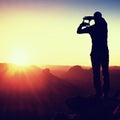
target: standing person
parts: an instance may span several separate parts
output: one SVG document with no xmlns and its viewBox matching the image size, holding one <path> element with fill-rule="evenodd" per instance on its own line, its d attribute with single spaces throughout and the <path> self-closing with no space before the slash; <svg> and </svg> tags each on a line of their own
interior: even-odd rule
<svg viewBox="0 0 120 120">
<path fill-rule="evenodd" d="M 78 28 L 77 31 L 78 34 L 87 33 L 89 33 L 91 37 L 92 41 L 92 48 L 90 56 L 91 56 L 91 60 L 93 72 L 94 88 L 95 86 L 96 93 L 95 95 L 99 97 L 100 96 L 104 95 L 104 97 L 107 97 L 109 92 L 110 87 L 109 74 L 109 52 L 107 43 L 107 39 L 108 33 L 107 24 L 104 18 L 103 18 L 101 13 L 97 11 L 98 12 L 95 12 L 93 16 L 87 16 L 83 18 L 83 21 Z M 100 78 L 100 68 L 102 67 L 103 83 L 103 88 L 102 86 Z M 95 24 L 90 26 L 90 21 L 93 20 Z M 88 23 L 84 22 L 88 20 L 89 21 Z"/>
</svg>

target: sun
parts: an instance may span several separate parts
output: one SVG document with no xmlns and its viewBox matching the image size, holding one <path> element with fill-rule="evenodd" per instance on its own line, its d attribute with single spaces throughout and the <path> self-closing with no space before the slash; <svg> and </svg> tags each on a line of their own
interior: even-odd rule
<svg viewBox="0 0 120 120">
<path fill-rule="evenodd" d="M 29 65 L 30 58 L 28 52 L 26 50 L 22 49 L 17 49 L 13 51 L 11 56 L 11 60 L 10 61 L 15 64 L 19 66 L 24 66 Z"/>
</svg>

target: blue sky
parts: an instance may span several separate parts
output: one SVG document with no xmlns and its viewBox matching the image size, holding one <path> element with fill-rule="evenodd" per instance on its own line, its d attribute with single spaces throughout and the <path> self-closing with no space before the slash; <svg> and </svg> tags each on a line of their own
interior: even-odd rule
<svg viewBox="0 0 120 120">
<path fill-rule="evenodd" d="M 98 9 L 102 10 L 103 9 L 108 11 L 106 12 L 112 12 L 116 14 L 118 14 L 120 9 L 120 1 L 116 0 L 108 0 L 110 1 L 106 0 L 107 1 L 103 0 L 95 0 L 97 1 L 93 0 L 9 0 L 3 1 L 5 0 L 0 0 L 0 4 L 2 5 L 3 4 L 9 5 L 7 6 L 13 5 L 13 6 L 21 4 L 25 6 L 26 8 L 28 4 L 29 7 L 29 3 L 30 4 L 34 6 L 39 5 L 37 6 L 42 5 L 44 8 L 45 6 L 54 7 L 52 6 L 62 7 L 64 6 L 67 10 L 67 8 L 72 9 L 78 9 L 78 10 L 82 8 L 84 11 L 88 11 L 92 9 L 95 10 L 93 9 Z"/>
</svg>

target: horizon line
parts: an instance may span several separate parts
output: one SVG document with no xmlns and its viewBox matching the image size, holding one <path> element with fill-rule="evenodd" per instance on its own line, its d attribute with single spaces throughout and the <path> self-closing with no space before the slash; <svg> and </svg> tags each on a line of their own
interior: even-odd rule
<svg viewBox="0 0 120 120">
<path fill-rule="evenodd" d="M 0 64 L 11 64 L 19 66 L 37 66 L 41 67 L 45 68 L 43 67 L 54 66 L 54 67 L 57 66 L 55 67 L 62 66 L 68 67 L 72 66 L 76 66 L 87 67 L 91 68 L 93 66 L 89 65 L 85 65 L 75 64 L 36 64 L 22 65 L 18 65 L 14 63 L 10 62 L 0 62 Z M 120 67 L 120 65 L 109 65 L 109 67 Z"/>
</svg>

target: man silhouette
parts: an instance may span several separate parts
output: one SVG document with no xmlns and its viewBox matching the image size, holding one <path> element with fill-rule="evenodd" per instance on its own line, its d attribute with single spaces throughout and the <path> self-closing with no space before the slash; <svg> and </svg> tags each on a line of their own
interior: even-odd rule
<svg viewBox="0 0 120 120">
<path fill-rule="evenodd" d="M 91 61 L 92 65 L 93 73 L 94 86 L 96 90 L 96 96 L 100 96 L 104 95 L 106 98 L 108 95 L 110 86 L 109 79 L 109 52 L 107 42 L 107 32 L 108 34 L 107 24 L 104 18 L 103 18 L 101 13 L 97 11 L 97 12 L 94 13 L 94 16 L 87 16 L 83 18 L 83 21 L 78 28 L 77 31 L 78 34 L 87 33 L 89 33 L 91 37 L 92 41 L 92 48 L 90 56 L 91 56 Z M 103 83 L 103 88 L 102 86 L 100 78 L 100 68 L 102 67 Z M 95 24 L 90 26 L 90 24 L 85 22 L 87 19 L 90 23 L 91 20 L 94 20 Z"/>
</svg>

